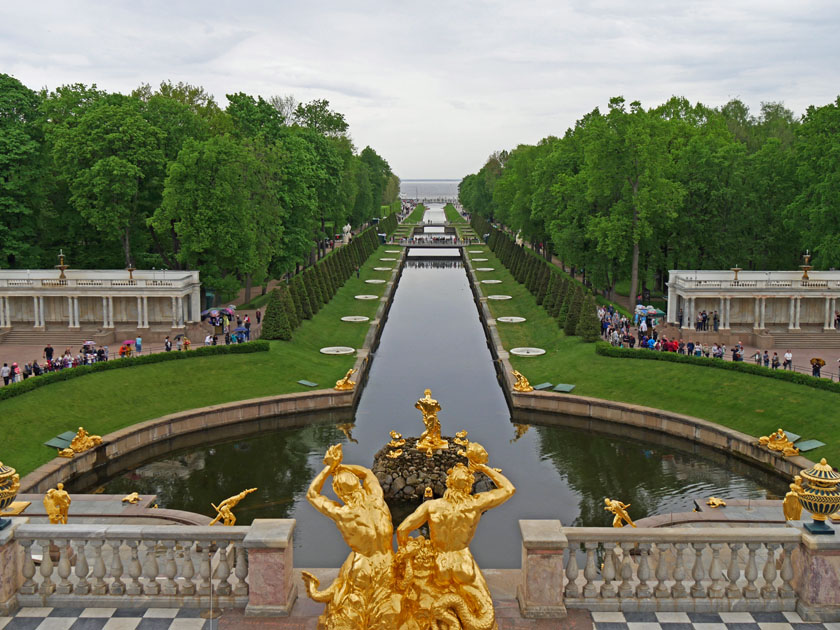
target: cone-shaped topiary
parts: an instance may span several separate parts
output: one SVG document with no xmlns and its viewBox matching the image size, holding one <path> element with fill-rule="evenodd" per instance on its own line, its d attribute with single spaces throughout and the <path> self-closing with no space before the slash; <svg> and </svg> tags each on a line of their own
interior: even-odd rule
<svg viewBox="0 0 840 630">
<path fill-rule="evenodd" d="M 583 290 L 581 286 L 577 285 L 572 295 L 569 308 L 567 312 L 564 327 L 564 331 L 567 336 L 571 336 L 575 334 L 577 326 L 580 316 L 583 298 Z"/>
<path fill-rule="evenodd" d="M 597 313 L 597 305 L 593 294 L 587 292 L 583 301 L 580 315 L 575 334 L 581 337 L 587 342 L 594 342 L 599 339 L 601 326 Z"/>
<path fill-rule="evenodd" d="M 295 330 L 300 325 L 300 320 L 297 314 L 294 302 L 289 289 L 286 285 L 280 288 L 281 293 L 282 303 L 286 314 L 288 323 L 291 330 Z"/>
<path fill-rule="evenodd" d="M 560 306 L 559 306 L 556 318 L 558 325 L 562 328 L 564 328 L 567 314 L 569 310 L 574 293 L 574 283 L 568 281 L 564 283 L 564 287 L 559 296 L 557 302 Z"/>
<path fill-rule="evenodd" d="M 552 314 L 553 304 L 556 298 L 556 285 L 560 280 L 558 274 L 550 271 L 548 275 L 545 294 L 542 304 L 544 310 L 550 315 Z"/>
<path fill-rule="evenodd" d="M 324 302 L 322 296 L 320 287 L 314 272 L 311 268 L 303 274 L 304 281 L 310 300 L 311 308 L 313 315 L 318 313 Z"/>
<path fill-rule="evenodd" d="M 283 302 L 283 298 L 279 290 L 275 289 L 270 294 L 264 317 L 262 321 L 261 338 L 272 340 L 291 340 L 291 331 L 284 306 Z"/>
<path fill-rule="evenodd" d="M 295 309 L 295 313 L 297 321 L 296 327 L 304 318 L 303 306 L 299 292 L 298 284 L 292 280 L 288 285 L 288 292 L 292 299 Z"/>
<path fill-rule="evenodd" d="M 543 263 L 541 266 L 541 270 L 535 289 L 535 296 L 537 303 L 541 305 L 544 303 L 547 293 L 549 278 L 552 274 L 548 265 Z"/>
<path fill-rule="evenodd" d="M 311 319 L 313 314 L 309 297 L 305 287 L 302 275 L 298 274 L 294 278 L 291 285 L 294 287 L 299 298 L 302 310 L 301 314 L 303 319 Z"/>
</svg>

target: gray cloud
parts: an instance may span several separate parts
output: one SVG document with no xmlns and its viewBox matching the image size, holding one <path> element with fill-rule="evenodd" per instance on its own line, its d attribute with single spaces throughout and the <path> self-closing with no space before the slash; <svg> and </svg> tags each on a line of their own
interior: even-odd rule
<svg viewBox="0 0 840 630">
<path fill-rule="evenodd" d="M 699 2 L 587 0 L 482 1 L 403 3 L 322 1 L 318 3 L 260 0 L 245 3 L 150 0 L 132 4 L 85 0 L 69 3 L 46 0 L 0 7 L 0 61 L 2 69 L 34 88 L 77 82 L 94 83 L 108 90 L 129 91 L 144 81 L 154 84 L 166 79 L 201 84 L 223 104 L 224 94 L 241 91 L 266 96 L 292 93 L 301 101 L 324 97 L 347 117 L 356 146 L 372 145 L 402 177 L 459 177 L 480 167 L 489 152 L 561 134 L 579 118 L 617 93 L 651 107 L 676 94 L 717 107 L 736 95 L 756 111 L 762 101 L 782 101 L 799 114 L 810 104 L 823 104 L 836 98 L 840 64 L 835 40 L 840 20 L 834 1 L 804 0 L 797 3 L 752 0 Z"/>
</svg>

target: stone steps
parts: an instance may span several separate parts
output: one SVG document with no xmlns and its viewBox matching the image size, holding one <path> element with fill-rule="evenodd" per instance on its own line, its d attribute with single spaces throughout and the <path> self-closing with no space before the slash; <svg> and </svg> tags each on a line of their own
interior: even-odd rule
<svg viewBox="0 0 840 630">
<path fill-rule="evenodd" d="M 794 348 L 823 348 L 840 349 L 840 333 L 836 332 L 814 333 L 794 333 L 773 333 L 772 336 L 777 347 Z"/>
<path fill-rule="evenodd" d="M 4 336 L 1 343 L 9 345 L 39 345 L 49 343 L 54 346 L 63 345 L 80 345 L 83 341 L 92 340 L 94 335 L 99 331 L 94 329 L 71 330 L 67 328 L 56 327 L 42 331 L 38 330 L 13 329 Z"/>
</svg>

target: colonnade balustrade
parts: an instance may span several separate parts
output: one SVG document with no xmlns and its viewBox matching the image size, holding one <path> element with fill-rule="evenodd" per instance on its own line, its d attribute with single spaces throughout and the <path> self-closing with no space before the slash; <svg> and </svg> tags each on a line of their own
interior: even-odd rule
<svg viewBox="0 0 840 630">
<path fill-rule="evenodd" d="M 828 586 L 840 580 L 840 542 L 832 536 L 811 536 L 796 522 L 785 527 L 621 528 L 564 527 L 557 520 L 521 520 L 522 559 L 517 596 L 523 617 L 563 618 L 570 607 L 599 611 L 718 612 L 743 611 L 797 611 L 805 620 L 840 621 L 840 593 Z M 28 518 L 14 518 L 12 525 L 0 533 L 0 614 L 20 606 L 159 607 L 209 607 L 211 596 L 217 607 L 244 608 L 249 615 L 284 615 L 290 612 L 296 597 L 292 557 L 294 520 L 257 519 L 249 526 L 223 527 L 73 524 L 65 525 L 28 524 Z"/>
</svg>

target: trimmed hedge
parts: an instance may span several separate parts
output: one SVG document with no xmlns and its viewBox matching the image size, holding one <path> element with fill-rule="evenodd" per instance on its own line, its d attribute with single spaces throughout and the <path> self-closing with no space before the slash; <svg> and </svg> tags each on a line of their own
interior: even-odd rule
<svg viewBox="0 0 840 630">
<path fill-rule="evenodd" d="M 268 341 L 257 340 L 241 344 L 206 346 L 197 347 L 193 350 L 177 352 L 163 352 L 120 359 L 116 358 L 108 361 L 75 367 L 31 377 L 23 381 L 0 388 L 0 401 L 18 396 L 47 385 L 80 377 L 86 375 L 116 369 L 125 368 L 176 360 L 183 360 L 223 354 L 236 354 L 269 351 L 271 346 Z"/>
<path fill-rule="evenodd" d="M 624 358 L 685 363 L 697 366 L 702 366 L 734 371 L 786 381 L 832 392 L 840 393 L 840 382 L 835 382 L 830 379 L 818 378 L 797 372 L 779 369 L 775 370 L 746 362 L 735 362 L 707 357 L 698 357 L 669 352 L 651 350 L 616 347 L 604 341 L 597 341 L 595 350 L 597 354 L 615 358 Z"/>
</svg>

